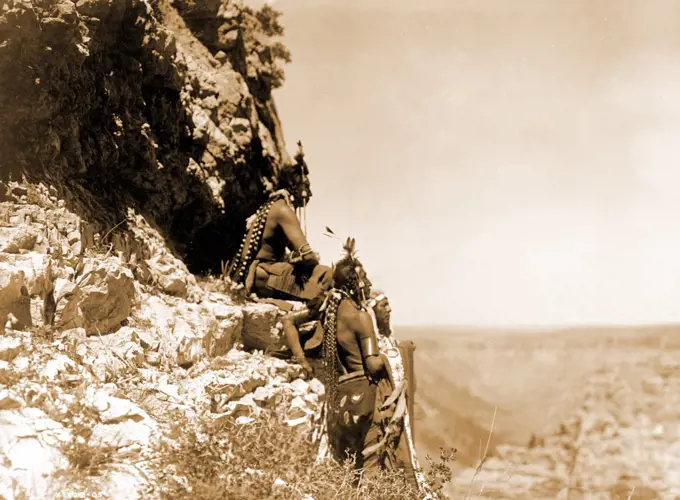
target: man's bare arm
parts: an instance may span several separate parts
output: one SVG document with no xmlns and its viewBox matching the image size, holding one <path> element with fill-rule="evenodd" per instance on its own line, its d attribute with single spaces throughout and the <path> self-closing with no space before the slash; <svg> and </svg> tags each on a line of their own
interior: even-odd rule
<svg viewBox="0 0 680 500">
<path fill-rule="evenodd" d="M 370 374 L 375 377 L 381 372 L 384 367 L 383 361 L 379 354 L 378 345 L 371 317 L 366 311 L 357 311 L 349 317 L 349 325 L 355 333 L 360 345 L 362 357 Z"/>
<path fill-rule="evenodd" d="M 288 245 L 291 250 L 300 251 L 303 247 L 308 246 L 308 242 L 303 232 L 298 219 L 293 210 L 285 204 L 281 203 L 277 208 L 275 214 L 277 222 L 283 231 L 288 241 Z M 317 255 L 312 252 L 310 247 L 310 252 L 302 257 L 303 261 L 312 262 L 318 264 L 318 260 Z"/>
<path fill-rule="evenodd" d="M 313 370 L 307 361 L 302 347 L 300 341 L 299 326 L 314 319 L 311 313 L 308 309 L 302 309 L 304 310 L 288 314 L 282 318 L 283 330 L 287 343 L 293 354 L 294 359 L 301 364 L 308 377 L 313 376 Z"/>
<path fill-rule="evenodd" d="M 303 309 L 303 310 L 287 314 L 282 319 L 283 330 L 289 347 L 296 358 L 304 359 L 305 355 L 300 342 L 299 331 L 299 326 L 305 323 L 313 320 L 311 312 L 307 309 Z"/>
</svg>

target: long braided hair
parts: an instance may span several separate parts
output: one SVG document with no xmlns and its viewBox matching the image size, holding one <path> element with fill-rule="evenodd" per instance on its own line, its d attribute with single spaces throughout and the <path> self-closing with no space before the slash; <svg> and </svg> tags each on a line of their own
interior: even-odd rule
<svg viewBox="0 0 680 500">
<path fill-rule="evenodd" d="M 325 307 L 323 322 L 324 334 L 322 348 L 322 356 L 324 368 L 326 400 L 326 410 L 327 426 L 330 428 L 332 424 L 333 418 L 337 410 L 338 360 L 337 347 L 337 314 L 339 306 L 342 300 L 342 295 L 336 289 L 332 289 L 329 293 Z"/>
<path fill-rule="evenodd" d="M 344 299 L 349 299 L 360 305 L 359 300 L 362 285 L 358 275 L 358 268 L 363 266 L 356 257 L 354 238 L 348 238 L 343 247 L 345 255 L 334 267 L 334 288 L 328 292 L 326 301 L 322 307 L 324 334 L 322 352 L 324 367 L 326 395 L 326 412 L 327 424 L 330 428 L 333 418 L 337 411 L 338 360 L 337 347 L 337 318 L 338 308 Z"/>
</svg>

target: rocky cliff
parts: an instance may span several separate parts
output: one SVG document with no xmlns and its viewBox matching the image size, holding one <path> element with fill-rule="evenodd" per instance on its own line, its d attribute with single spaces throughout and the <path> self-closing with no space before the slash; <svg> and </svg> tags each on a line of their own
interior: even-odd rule
<svg viewBox="0 0 680 500">
<path fill-rule="evenodd" d="M 107 233 L 116 250 L 148 258 L 151 250 L 122 242 L 140 217 L 160 232 L 159 244 L 169 245 L 193 271 L 219 270 L 221 261 L 235 249 L 245 219 L 261 200 L 261 176 L 274 177 L 283 161 L 289 161 L 271 90 L 283 82 L 279 62 L 290 60 L 288 53 L 276 38 L 283 33 L 275 12 L 266 7 L 258 12 L 228 1 L 202 0 L 4 0 L 0 10 L 0 180 L 27 178 L 52 186 L 68 208 L 100 233 Z"/>
<path fill-rule="evenodd" d="M 280 63 L 290 59 L 277 37 L 283 33 L 275 12 L 267 7 L 256 11 L 225 0 L 5 0 L 0 3 L 0 360 L 0 498 L 222 498 L 228 489 L 236 499 L 241 487 L 269 495 L 274 490 L 289 499 L 297 476 L 271 477 L 273 470 L 255 470 L 239 465 L 248 461 L 236 448 L 249 445 L 222 432 L 209 432 L 229 450 L 208 446 L 222 466 L 220 492 L 198 494 L 196 484 L 210 485 L 218 475 L 192 481 L 178 463 L 184 455 L 186 468 L 205 461 L 205 447 L 193 454 L 185 451 L 204 442 L 206 425 L 230 426 L 242 435 L 255 432 L 241 429 L 267 409 L 279 425 L 277 434 L 291 440 L 308 437 L 324 387 L 318 380 L 302 381 L 300 367 L 253 349 L 280 342 L 279 308 L 253 302 L 233 292 L 217 277 L 196 277 L 205 271 L 217 271 L 239 243 L 245 219 L 262 199 L 262 177 L 275 178 L 281 165 L 289 160 L 271 91 L 284 81 Z"/>
</svg>

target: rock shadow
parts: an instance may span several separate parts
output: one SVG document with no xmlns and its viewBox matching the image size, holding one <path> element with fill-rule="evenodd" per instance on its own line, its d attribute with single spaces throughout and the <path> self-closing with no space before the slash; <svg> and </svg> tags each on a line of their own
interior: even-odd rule
<svg viewBox="0 0 680 500">
<path fill-rule="evenodd" d="M 271 175 L 271 165 L 262 155 L 262 145 L 256 133 L 246 154 L 238 159 L 223 154 L 209 169 L 201 161 L 208 148 L 208 141 L 196 139 L 193 112 L 197 104 L 184 92 L 192 77 L 174 58 L 177 52 L 172 35 L 155 22 L 145 3 L 129 0 L 115 3 L 100 12 L 77 13 L 70 2 L 22 12 L 21 32 L 10 32 L 0 50 L 0 72 L 10 69 L 12 60 L 23 62 L 19 70 L 0 78 L 0 110 L 7 119 L 0 132 L 0 166 L 4 177 L 15 176 L 20 169 L 32 181 L 43 181 L 56 186 L 70 209 L 112 237 L 126 232 L 130 208 L 159 227 L 168 245 L 194 272 L 219 271 L 220 261 L 229 258 L 238 246 L 246 218 L 262 200 L 260 175 Z M 224 181 L 221 187 L 210 186 L 210 179 Z"/>
</svg>

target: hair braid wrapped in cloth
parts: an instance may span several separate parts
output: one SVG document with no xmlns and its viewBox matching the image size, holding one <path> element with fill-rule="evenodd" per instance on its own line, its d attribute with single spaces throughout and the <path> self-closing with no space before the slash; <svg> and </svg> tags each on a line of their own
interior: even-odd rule
<svg viewBox="0 0 680 500">
<path fill-rule="evenodd" d="M 337 312 L 343 296 L 338 290 L 332 289 L 329 293 L 326 299 L 326 303 L 322 306 L 321 311 L 324 315 L 323 320 L 324 335 L 323 339 L 322 354 L 324 366 L 326 397 L 326 421 L 327 427 L 330 427 L 330 423 L 337 410 L 337 389 L 338 381 L 337 358 Z"/>
</svg>

